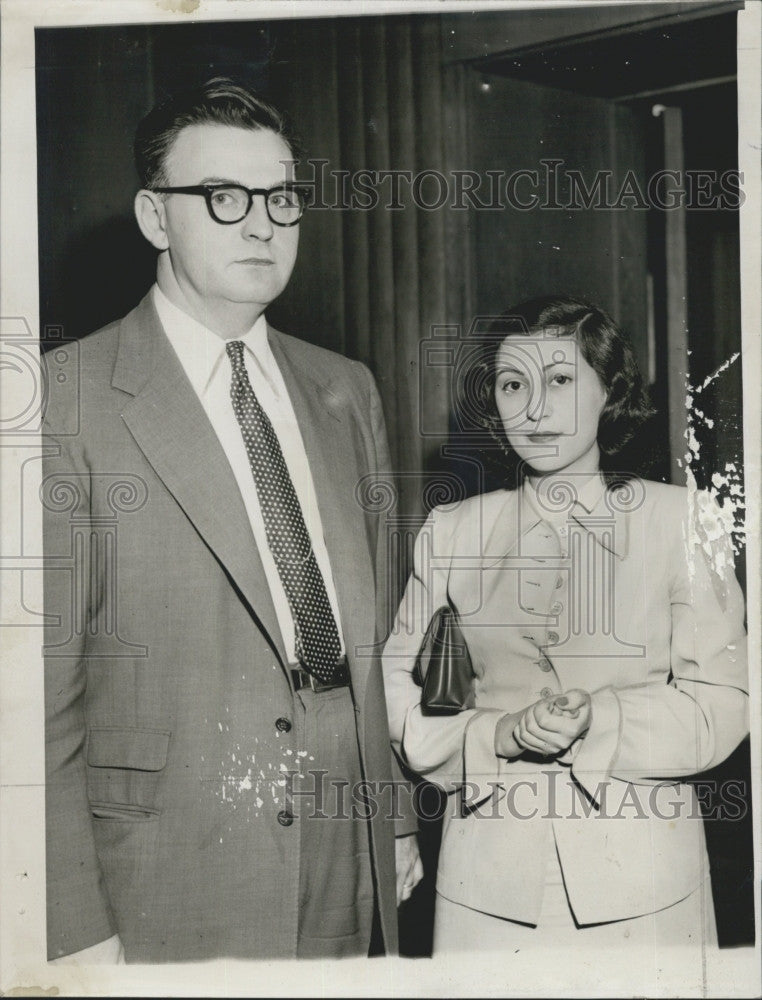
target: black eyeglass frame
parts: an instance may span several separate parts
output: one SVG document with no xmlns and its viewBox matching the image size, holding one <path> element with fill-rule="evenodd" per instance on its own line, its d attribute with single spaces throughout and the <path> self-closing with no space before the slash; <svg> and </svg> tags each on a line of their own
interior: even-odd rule
<svg viewBox="0 0 762 1000">
<path fill-rule="evenodd" d="M 187 194 L 204 196 L 209 214 L 214 221 L 221 225 L 235 225 L 244 220 L 249 214 L 255 196 L 260 195 L 264 197 L 266 211 L 269 219 L 275 225 L 286 227 L 294 226 L 300 222 L 307 204 L 310 192 L 310 188 L 306 185 L 295 183 L 284 183 L 268 189 L 258 188 L 248 189 L 244 185 L 231 183 L 208 184 L 174 187 L 161 187 L 151 188 L 155 193 L 172 194 Z M 248 198 L 247 206 L 243 215 L 234 220 L 221 220 L 214 212 L 212 204 L 212 197 L 216 191 L 231 189 L 244 191 Z M 299 214 L 293 222 L 283 222 L 273 218 L 268 202 L 271 194 L 279 192 L 296 192 L 300 198 L 300 209 Z"/>
</svg>

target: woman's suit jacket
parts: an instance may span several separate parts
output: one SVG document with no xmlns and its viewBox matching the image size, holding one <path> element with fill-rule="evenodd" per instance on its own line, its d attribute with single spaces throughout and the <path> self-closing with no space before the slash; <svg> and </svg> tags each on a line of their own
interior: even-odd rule
<svg viewBox="0 0 762 1000">
<path fill-rule="evenodd" d="M 613 493 L 597 477 L 579 494 L 559 535 L 549 526 L 529 485 L 517 491 L 499 491 L 433 510 L 416 540 L 414 569 L 383 659 L 392 738 L 414 770 L 447 790 L 461 789 L 446 817 L 436 889 L 447 898 L 485 912 L 535 924 L 540 914 L 546 862 L 555 839 L 571 905 L 579 923 L 607 921 L 653 912 L 687 896 L 707 873 L 707 862 L 701 814 L 693 789 L 680 779 L 720 763 L 749 731 L 743 602 L 719 508 L 705 495 L 658 483 L 636 481 Z M 411 671 L 429 619 L 448 597 L 459 613 L 474 669 L 475 707 L 450 717 L 424 715 Z M 571 688 L 585 688 L 592 695 L 592 719 L 588 732 L 557 760 L 529 755 L 505 760 L 494 753 L 495 727 L 502 715 Z"/>
</svg>

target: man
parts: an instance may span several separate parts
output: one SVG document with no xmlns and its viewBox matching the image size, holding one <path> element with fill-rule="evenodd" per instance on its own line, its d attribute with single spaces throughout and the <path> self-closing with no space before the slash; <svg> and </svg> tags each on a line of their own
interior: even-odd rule
<svg viewBox="0 0 762 1000">
<path fill-rule="evenodd" d="M 79 393 L 50 378 L 46 424 L 48 455 L 43 485 L 46 558 L 46 669 L 49 958 L 149 962 L 234 957 L 317 957 L 365 954 L 379 937 L 388 953 L 396 951 L 395 851 L 391 796 L 392 768 L 380 668 L 374 649 L 384 632 L 374 573 L 382 541 L 377 520 L 355 497 L 359 481 L 389 468 L 382 411 L 371 376 L 362 365 L 270 329 L 263 311 L 285 288 L 295 263 L 304 196 L 294 181 L 294 154 L 283 118 L 276 110 L 229 80 L 216 79 L 155 108 L 139 126 L 135 147 L 142 187 L 134 203 L 139 229 L 158 251 L 156 284 L 133 312 L 81 342 Z M 398 898 L 408 896 L 421 874 L 414 835 L 397 839 Z"/>
</svg>

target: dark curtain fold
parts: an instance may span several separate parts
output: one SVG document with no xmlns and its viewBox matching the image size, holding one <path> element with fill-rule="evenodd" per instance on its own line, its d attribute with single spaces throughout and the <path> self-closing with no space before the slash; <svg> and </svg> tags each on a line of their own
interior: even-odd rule
<svg viewBox="0 0 762 1000">
<path fill-rule="evenodd" d="M 340 207 L 317 210 L 304 228 L 294 296 L 287 294 L 273 312 L 287 328 L 365 362 L 374 374 L 382 397 L 400 494 L 398 514 L 416 524 L 426 511 L 425 488 L 447 434 L 450 400 L 450 372 L 421 367 L 421 343 L 431 337 L 432 329 L 464 322 L 468 285 L 465 274 L 454 274 L 453 256 L 464 272 L 468 256 L 465 244 L 453 255 L 453 241 L 467 239 L 465 223 L 453 218 L 447 204 L 430 210 L 415 206 L 410 181 L 424 170 L 446 175 L 458 129 L 457 89 L 444 68 L 439 18 L 412 17 L 335 19 L 320 26 L 282 23 L 277 31 L 270 87 L 301 126 L 308 157 L 301 167 L 324 181 L 317 193 L 321 203 Z M 432 179 L 421 187 L 423 198 L 433 202 L 442 184 Z M 364 180 L 376 194 L 379 203 L 368 208 L 368 196 L 356 186 Z M 311 301 L 298 291 L 303 281 L 316 291 Z M 321 60 L 303 58 L 318 47 Z M 405 172 L 396 182 L 386 172 Z"/>
</svg>

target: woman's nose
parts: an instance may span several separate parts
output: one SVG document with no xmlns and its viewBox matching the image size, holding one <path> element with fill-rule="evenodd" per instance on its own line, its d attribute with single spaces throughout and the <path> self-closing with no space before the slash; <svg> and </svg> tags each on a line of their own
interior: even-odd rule
<svg viewBox="0 0 762 1000">
<path fill-rule="evenodd" d="M 552 408 L 550 400 L 547 393 L 540 390 L 533 395 L 527 408 L 526 417 L 529 423 L 536 424 L 541 420 L 552 416 Z"/>
</svg>

